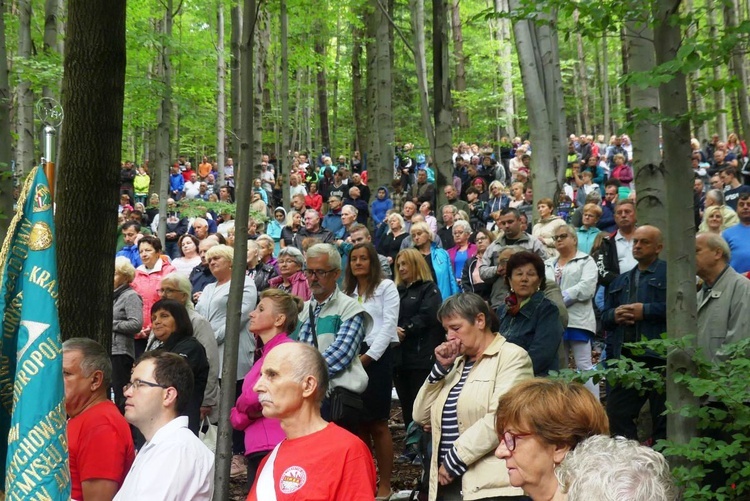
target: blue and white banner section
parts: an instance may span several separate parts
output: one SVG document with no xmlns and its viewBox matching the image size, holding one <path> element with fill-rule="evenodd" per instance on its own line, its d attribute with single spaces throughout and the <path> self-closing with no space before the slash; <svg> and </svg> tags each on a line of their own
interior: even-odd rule
<svg viewBox="0 0 750 501">
<path fill-rule="evenodd" d="M 66 501 L 70 499 L 70 480 L 62 366 L 62 352 L 57 305 L 58 291 L 56 257 L 56 244 L 51 195 L 44 171 L 37 166 L 30 174 L 24 184 L 8 234 L 0 252 L 0 313 L 2 317 L 2 334 L 0 341 L 0 479 L 5 488 L 6 501 L 27 500 Z"/>
</svg>

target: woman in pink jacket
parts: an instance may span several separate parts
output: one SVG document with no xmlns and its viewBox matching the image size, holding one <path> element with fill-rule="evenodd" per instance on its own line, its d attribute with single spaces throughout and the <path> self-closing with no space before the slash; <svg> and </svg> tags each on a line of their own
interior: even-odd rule
<svg viewBox="0 0 750 501">
<path fill-rule="evenodd" d="M 256 338 L 256 360 L 244 380 L 241 393 L 231 411 L 230 420 L 233 428 L 245 432 L 245 454 L 248 462 L 247 469 L 248 486 L 252 487 L 260 461 L 286 436 L 281 428 L 278 420 L 263 418 L 262 409 L 257 393 L 253 391 L 253 387 L 260 378 L 262 365 L 267 353 L 277 345 L 293 341 L 286 334 L 295 330 L 299 313 L 304 305 L 304 300 L 278 289 L 268 289 L 260 294 L 260 300 L 255 310 L 251 312 L 249 328 Z"/>
<path fill-rule="evenodd" d="M 145 235 L 138 242 L 138 250 L 142 263 L 137 269 L 131 287 L 141 296 L 143 304 L 143 319 L 142 330 L 135 335 L 135 358 L 137 359 L 145 350 L 151 329 L 151 306 L 160 299 L 160 285 L 163 278 L 176 270 L 170 263 L 168 257 L 162 253 L 161 241 L 153 235 Z"/>
<path fill-rule="evenodd" d="M 302 270 L 305 264 L 303 253 L 293 246 L 288 246 L 280 250 L 277 260 L 280 275 L 269 280 L 268 283 L 270 288 L 279 289 L 299 297 L 306 301 L 310 299 L 311 294 L 307 280 Z"/>
</svg>

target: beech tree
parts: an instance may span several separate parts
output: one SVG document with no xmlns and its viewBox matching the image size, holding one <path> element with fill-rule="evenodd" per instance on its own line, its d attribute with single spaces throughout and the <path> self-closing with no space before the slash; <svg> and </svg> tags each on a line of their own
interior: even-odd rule
<svg viewBox="0 0 750 501">
<path fill-rule="evenodd" d="M 122 0 L 103 2 L 96 0 L 69 0 L 62 89 L 65 118 L 62 125 L 56 212 L 59 290 L 59 318 L 63 338 L 86 337 L 97 340 L 107 348 L 111 343 L 112 313 L 112 283 L 117 217 L 116 201 L 119 189 L 126 59 L 125 40 L 126 1 Z M 83 238 L 87 228 L 96 228 L 97 237 Z"/>
</svg>

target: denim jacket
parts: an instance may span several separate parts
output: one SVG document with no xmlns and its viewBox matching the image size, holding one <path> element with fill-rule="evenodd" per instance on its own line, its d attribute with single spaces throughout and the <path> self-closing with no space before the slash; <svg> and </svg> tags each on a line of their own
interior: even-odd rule
<svg viewBox="0 0 750 501">
<path fill-rule="evenodd" d="M 607 342 L 607 358 L 619 358 L 621 354 L 623 343 L 638 341 L 645 337 L 650 340 L 659 339 L 662 333 L 666 332 L 667 269 L 665 260 L 657 259 L 646 270 L 642 271 L 636 292 L 636 297 L 630 298 L 630 288 L 638 266 L 618 277 L 608 286 L 605 302 L 605 309 L 602 315 L 603 326 L 608 331 Z M 615 323 L 615 309 L 619 306 L 632 303 L 643 303 L 643 320 L 636 322 L 634 332 L 628 332 L 625 325 Z M 656 357 L 655 352 L 647 352 L 647 356 Z"/>
</svg>

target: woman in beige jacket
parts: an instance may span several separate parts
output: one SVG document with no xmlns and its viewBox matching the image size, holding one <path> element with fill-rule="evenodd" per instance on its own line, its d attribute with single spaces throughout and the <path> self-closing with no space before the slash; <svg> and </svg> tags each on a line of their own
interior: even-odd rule
<svg viewBox="0 0 750 501">
<path fill-rule="evenodd" d="M 507 341 L 492 329 L 490 310 L 480 296 L 471 292 L 451 296 L 439 309 L 438 316 L 447 332 L 447 340 L 435 349 L 436 362 L 427 380 L 419 391 L 414 406 L 413 419 L 432 433 L 433 450 L 430 467 L 429 501 L 474 500 L 496 498 L 512 499 L 524 495 L 522 491 L 511 486 L 503 462 L 492 455 L 499 442 L 494 431 L 494 416 L 499 398 L 518 382 L 533 377 L 531 360 L 525 350 Z"/>
</svg>

